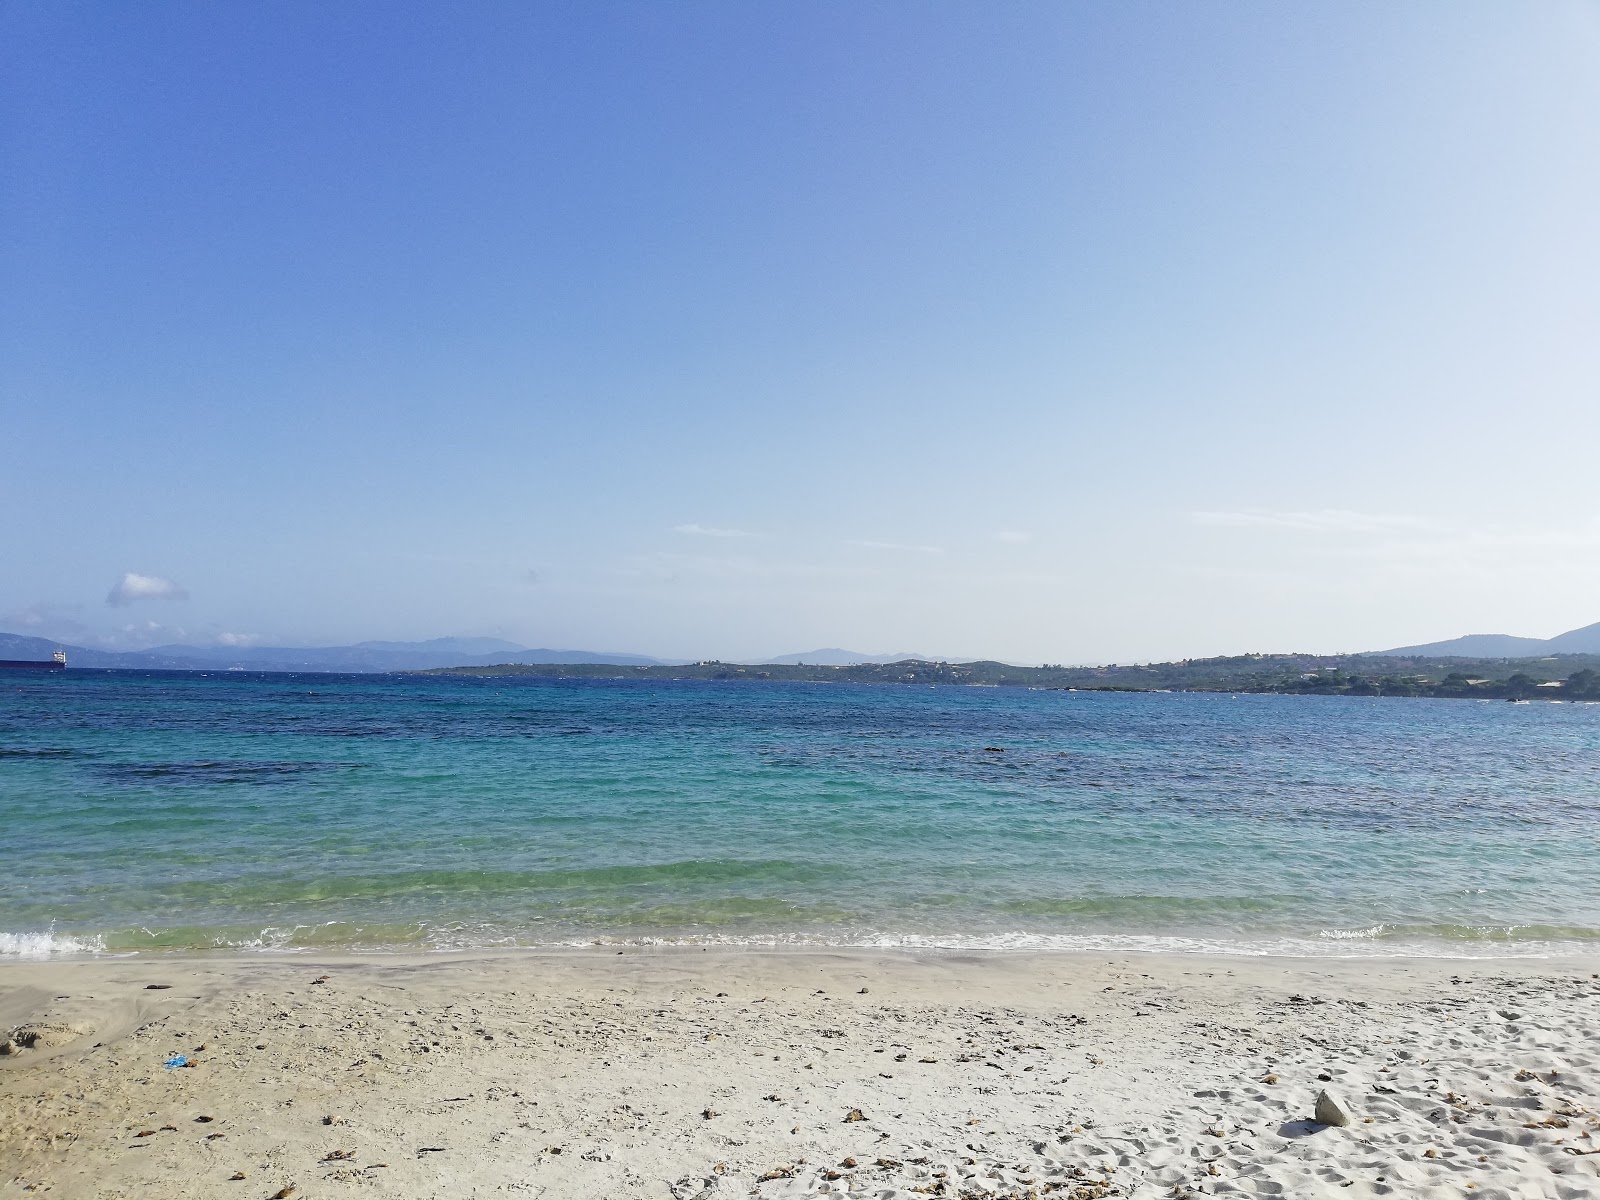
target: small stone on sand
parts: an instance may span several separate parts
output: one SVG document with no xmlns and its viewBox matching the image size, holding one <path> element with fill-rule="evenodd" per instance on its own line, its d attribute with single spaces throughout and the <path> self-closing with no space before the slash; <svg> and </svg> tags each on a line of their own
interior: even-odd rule
<svg viewBox="0 0 1600 1200">
<path fill-rule="evenodd" d="M 1323 1125 L 1343 1127 L 1350 1123 L 1350 1117 L 1325 1089 L 1317 1095 L 1313 1116 L 1315 1121 Z"/>
</svg>

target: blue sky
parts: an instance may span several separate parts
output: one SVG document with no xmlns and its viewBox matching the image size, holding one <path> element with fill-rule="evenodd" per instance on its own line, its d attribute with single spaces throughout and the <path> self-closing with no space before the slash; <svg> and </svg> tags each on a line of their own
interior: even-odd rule
<svg viewBox="0 0 1600 1200">
<path fill-rule="evenodd" d="M 1051 661 L 1130 660 L 1261 649 L 1355 650 L 1488 630 L 1544 635 L 1600 619 L 1600 7 L 1593 4 L 325 4 L 120 6 L 0 2 L 0 505 L 0 629 L 130 645 L 226 638 L 282 644 L 493 633 L 529 644 L 738 658 L 830 645 Z"/>
</svg>

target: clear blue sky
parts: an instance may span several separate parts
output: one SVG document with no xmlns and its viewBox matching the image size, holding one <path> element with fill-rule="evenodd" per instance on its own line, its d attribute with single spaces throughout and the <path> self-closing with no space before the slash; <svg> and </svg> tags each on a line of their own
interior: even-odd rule
<svg viewBox="0 0 1600 1200">
<path fill-rule="evenodd" d="M 1487 630 L 1542 635 L 1600 619 L 1600 10 L 1595 3 L 735 4 L 314 3 L 113 5 L 3 2 L 0 14 L 0 629 L 127 645 L 253 637 L 275 644 L 493 633 L 537 645 L 738 658 L 830 645 L 1051 661 L 1126 660 L 1257 649 L 1361 649 Z M 128 571 L 173 585 L 118 587 Z"/>
</svg>

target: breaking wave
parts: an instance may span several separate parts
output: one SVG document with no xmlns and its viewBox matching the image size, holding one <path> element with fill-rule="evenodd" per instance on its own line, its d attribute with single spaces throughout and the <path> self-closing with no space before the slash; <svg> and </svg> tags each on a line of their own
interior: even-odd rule
<svg viewBox="0 0 1600 1200">
<path fill-rule="evenodd" d="M 96 935 L 78 936 L 46 930 L 45 931 L 11 932 L 0 931 L 0 960 L 42 960 L 60 957 L 105 953 L 106 949 L 103 938 Z"/>
</svg>

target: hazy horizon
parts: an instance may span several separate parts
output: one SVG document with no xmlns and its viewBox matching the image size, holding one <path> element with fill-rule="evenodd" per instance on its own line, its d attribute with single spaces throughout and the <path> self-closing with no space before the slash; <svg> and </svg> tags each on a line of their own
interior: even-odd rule
<svg viewBox="0 0 1600 1200">
<path fill-rule="evenodd" d="M 492 635 L 529 646 L 734 660 L 837 647 L 1032 662 L 1155 661 L 1262 650 L 1348 653 L 1491 632 L 1543 638 L 1600 620 L 1600 337 L 1600 10 L 1591 5 L 925 5 L 276 6 L 272 11 L 184 4 L 109 11 L 22 0 L 0 16 L 0 416 L 7 436 L 0 629 L 88 645 L 300 645 Z"/>
<path fill-rule="evenodd" d="M 313 650 L 365 647 L 386 649 L 419 648 L 434 643 L 502 642 L 500 647 L 477 646 L 452 649 L 453 654 L 511 658 L 518 652 L 539 650 L 654 659 L 664 664 L 716 661 L 754 665 L 789 663 L 825 665 L 859 660 L 877 662 L 913 660 L 955 663 L 999 661 L 1019 666 L 1093 667 L 1120 662 L 1125 665 L 1256 654 L 1316 654 L 1337 656 L 1388 652 L 1402 647 L 1391 645 L 1312 651 L 1293 646 L 1237 648 L 1205 654 L 1181 654 L 1162 659 L 1128 656 L 1116 661 L 1108 658 L 1050 662 L 1039 658 L 1011 658 L 932 651 L 880 651 L 835 645 L 814 647 L 803 651 L 766 652 L 737 656 L 656 654 L 649 647 L 617 646 L 533 646 L 491 636 L 473 635 L 447 635 L 403 641 L 360 639 L 348 642 L 323 642 L 292 646 L 229 634 L 219 639 L 149 644 L 114 636 L 91 636 L 82 640 L 80 648 L 123 653 L 173 649 L 192 649 L 220 653 L 216 657 L 227 658 L 226 651 Z M 1537 653 L 1531 648 L 1521 652 L 1467 649 L 1446 651 L 1469 657 L 1501 657 Z M 1421 647 L 1492 632 L 1475 630 L 1471 635 L 1449 635 L 1413 645 Z M 1562 653 L 1590 653 L 1586 649 L 1551 651 Z M 0 629 L 0 635 L 17 634 L 18 630 Z M 49 638 L 71 645 L 70 638 Z M 22 636 L 49 637 L 37 632 Z"/>
</svg>

